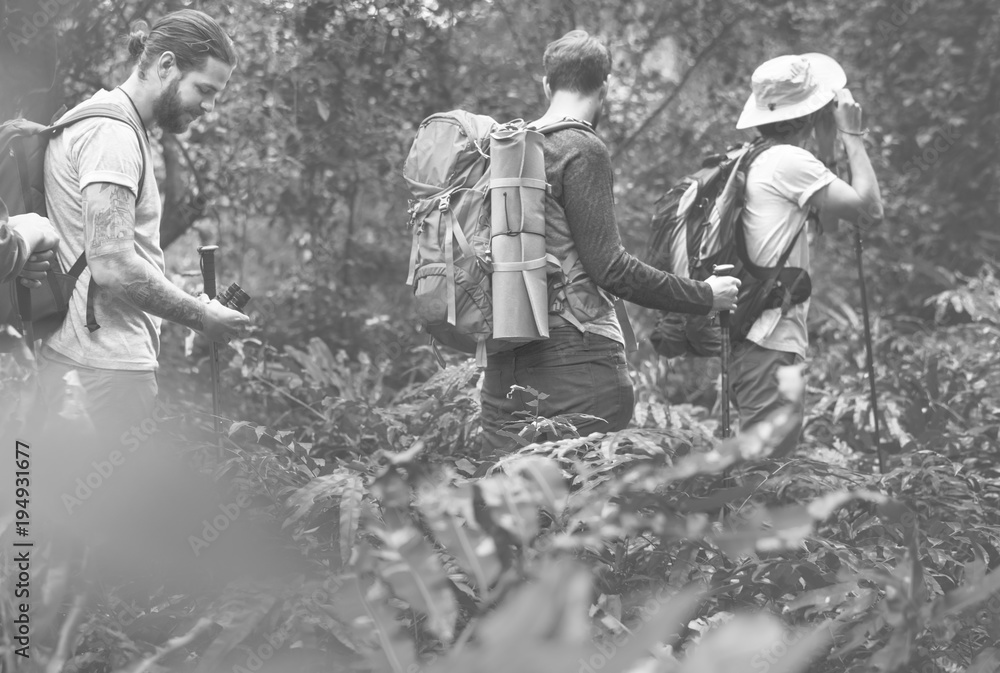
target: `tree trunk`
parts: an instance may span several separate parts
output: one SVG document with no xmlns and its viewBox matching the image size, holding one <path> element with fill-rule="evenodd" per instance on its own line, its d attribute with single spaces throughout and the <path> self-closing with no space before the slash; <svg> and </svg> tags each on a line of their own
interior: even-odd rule
<svg viewBox="0 0 1000 673">
<path fill-rule="evenodd" d="M 160 230 L 161 246 L 164 250 L 187 231 L 199 219 L 204 216 L 205 200 L 203 193 L 194 194 L 188 187 L 188 177 L 184 165 L 183 150 L 180 145 L 180 141 L 170 134 L 164 134 L 161 141 L 165 171 L 165 177 L 162 187 L 164 194 L 164 204 Z"/>
</svg>

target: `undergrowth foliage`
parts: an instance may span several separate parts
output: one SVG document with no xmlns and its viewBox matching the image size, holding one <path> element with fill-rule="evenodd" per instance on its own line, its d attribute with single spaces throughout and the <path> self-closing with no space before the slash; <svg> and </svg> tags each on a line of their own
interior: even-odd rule
<svg viewBox="0 0 1000 673">
<path fill-rule="evenodd" d="M 261 343 L 242 343 L 230 365 L 241 391 L 285 423 L 231 422 L 221 447 L 179 435 L 171 446 L 195 472 L 216 482 L 220 506 L 191 537 L 191 554 L 206 565 L 177 581 L 146 577 L 117 582 L 85 542 L 57 538 L 40 550 L 31 577 L 46 597 L 35 612 L 31 660 L 16 659 L 9 625 L 0 641 L 5 670 L 144 671 L 554 671 L 857 671 L 996 671 L 1000 631 L 1000 488 L 992 455 L 1000 425 L 995 364 L 998 329 L 985 317 L 974 323 L 889 338 L 882 329 L 876 347 L 886 437 L 897 441 L 884 476 L 873 470 L 870 412 L 855 331 L 831 318 L 823 326 L 830 351 L 809 373 L 806 440 L 795 457 L 777 461 L 768 455 L 795 419 L 783 411 L 751 433 L 719 442 L 708 409 L 671 404 L 642 386 L 632 429 L 580 438 L 570 418 L 527 417 L 510 429 L 520 448 L 502 457 L 479 454 L 477 443 L 478 371 L 462 360 L 397 389 L 384 383 L 409 365 L 380 354 L 335 354 L 320 340 L 266 354 Z M 220 571 L 229 540 L 250 534 L 245 553 L 271 560 L 236 571 Z M 0 606 L 5 625 L 16 608 L 5 591 Z M 555 430 L 563 439 L 538 444 L 541 433 Z M 8 557 L 2 571 L 5 585 L 16 571 Z"/>
</svg>

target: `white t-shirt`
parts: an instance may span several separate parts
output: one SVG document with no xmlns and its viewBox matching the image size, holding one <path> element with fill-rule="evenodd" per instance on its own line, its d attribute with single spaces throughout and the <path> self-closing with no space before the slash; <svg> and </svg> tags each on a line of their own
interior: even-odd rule
<svg viewBox="0 0 1000 673">
<path fill-rule="evenodd" d="M 743 220 L 746 231 L 747 252 L 751 261 L 760 266 L 775 266 L 795 235 L 803 226 L 809 213 L 808 200 L 819 190 L 837 178 L 826 166 L 807 150 L 791 145 L 777 145 L 762 152 L 748 170 L 746 190 L 747 196 Z M 793 307 L 783 316 L 780 309 L 767 309 L 755 323 L 748 334 L 748 340 L 768 349 L 795 353 L 805 358 L 808 343 L 807 318 L 809 304 L 808 300 Z M 810 270 L 808 232 L 802 231 L 784 266 Z"/>
<path fill-rule="evenodd" d="M 134 247 L 138 255 L 162 272 L 165 267 L 160 242 L 161 201 L 155 179 L 152 153 L 147 139 L 142 137 L 141 148 L 134 129 L 120 121 L 98 117 L 81 121 L 67 128 L 49 142 L 45 163 L 46 204 L 50 221 L 62 239 L 59 249 L 61 261 L 67 271 L 84 249 L 84 240 L 93 234 L 84 230 L 82 189 L 93 183 L 110 183 L 122 186 L 136 193 L 142 168 L 142 151 L 146 158 L 146 173 L 135 211 Z M 149 371 L 157 368 L 161 319 L 144 312 L 98 288 L 94 301 L 95 317 L 101 328 L 91 333 L 86 326 L 86 302 L 91 275 L 89 265 L 81 275 L 72 294 L 68 315 L 59 330 L 44 343 L 56 353 L 80 365 L 103 369 Z M 142 130 L 142 122 L 124 92 L 117 90 L 100 91 L 80 106 L 96 102 L 114 104 Z"/>
</svg>

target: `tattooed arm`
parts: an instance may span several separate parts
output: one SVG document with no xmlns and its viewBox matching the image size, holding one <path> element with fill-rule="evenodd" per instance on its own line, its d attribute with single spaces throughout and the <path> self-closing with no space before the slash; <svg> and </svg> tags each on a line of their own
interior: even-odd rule
<svg viewBox="0 0 1000 673">
<path fill-rule="evenodd" d="M 86 187 L 83 192 L 87 236 L 86 247 L 87 261 L 95 282 L 118 298 L 148 313 L 202 332 L 215 341 L 225 341 L 244 332 L 250 321 L 244 315 L 215 303 L 208 305 L 185 293 L 169 281 L 160 271 L 137 254 L 134 239 L 134 210 L 135 196 L 129 189 L 113 183 L 94 183 Z"/>
</svg>

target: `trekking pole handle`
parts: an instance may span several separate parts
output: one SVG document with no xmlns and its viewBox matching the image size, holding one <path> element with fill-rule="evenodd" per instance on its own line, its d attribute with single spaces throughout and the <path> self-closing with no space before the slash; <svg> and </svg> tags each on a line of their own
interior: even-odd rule
<svg viewBox="0 0 1000 673">
<path fill-rule="evenodd" d="M 210 361 L 212 385 L 213 423 L 217 445 L 221 445 L 222 430 L 220 413 L 221 401 L 221 377 L 218 350 L 218 346 L 214 341 L 210 343 Z M 216 297 L 217 291 L 215 263 L 215 252 L 219 249 L 215 244 L 198 247 L 200 257 L 204 291 L 210 300 Z"/>
<path fill-rule="evenodd" d="M 732 264 L 719 264 L 713 266 L 713 274 L 717 276 L 728 276 L 735 270 L 735 266 Z M 730 311 L 726 310 L 720 312 L 720 324 L 723 329 L 728 329 L 729 325 Z"/>
<path fill-rule="evenodd" d="M 203 280 L 204 291 L 208 296 L 210 300 L 214 298 L 217 293 L 215 263 L 215 253 L 218 249 L 218 245 L 206 245 L 198 248 L 201 264 L 201 269 Z"/>
</svg>

